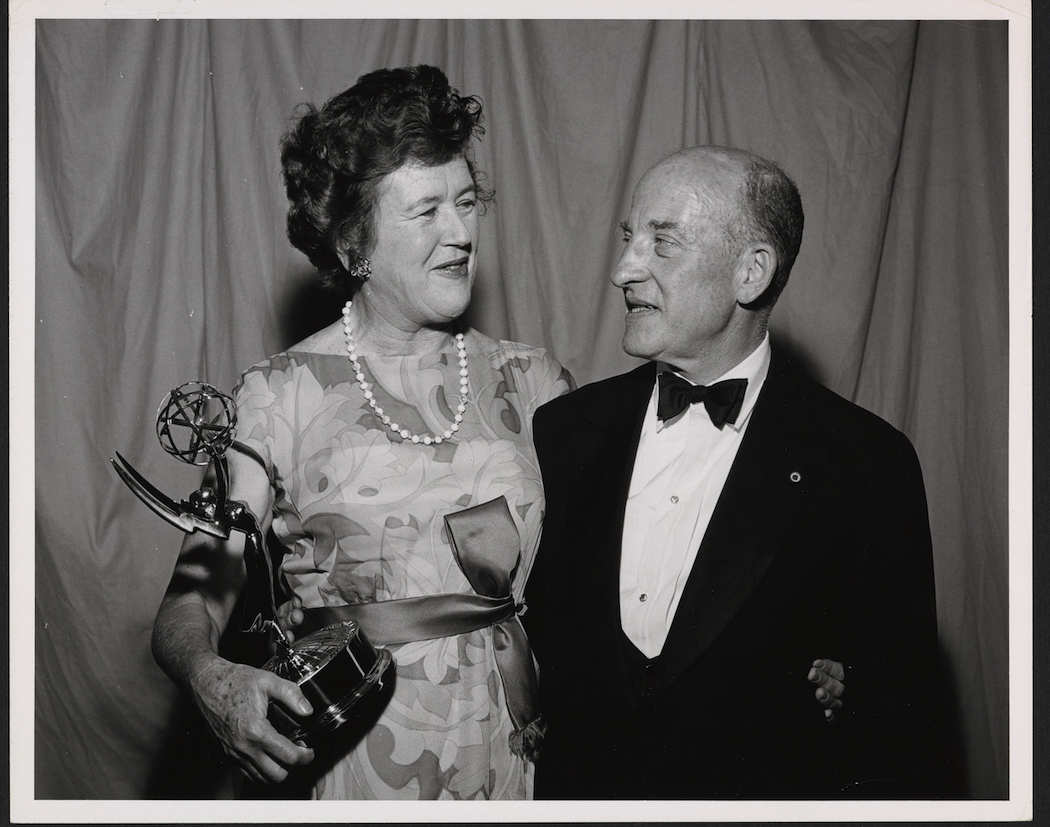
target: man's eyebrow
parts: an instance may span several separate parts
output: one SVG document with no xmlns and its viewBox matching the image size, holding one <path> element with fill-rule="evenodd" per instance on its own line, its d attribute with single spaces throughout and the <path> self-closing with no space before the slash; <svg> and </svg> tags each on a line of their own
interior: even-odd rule
<svg viewBox="0 0 1050 827">
<path fill-rule="evenodd" d="M 679 222 L 671 220 L 665 220 L 661 221 L 657 220 L 651 220 L 646 224 L 649 228 L 655 231 L 679 229 L 681 225 Z"/>
<path fill-rule="evenodd" d="M 646 227 L 655 232 L 681 229 L 681 223 L 673 220 L 660 220 L 652 219 L 646 223 Z M 631 233 L 633 232 L 626 220 L 619 222 L 619 229 L 625 233 Z"/>
</svg>

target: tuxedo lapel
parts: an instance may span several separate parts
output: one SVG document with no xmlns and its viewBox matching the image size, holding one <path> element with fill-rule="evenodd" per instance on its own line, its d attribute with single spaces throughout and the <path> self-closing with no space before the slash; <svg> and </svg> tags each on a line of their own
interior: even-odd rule
<svg viewBox="0 0 1050 827">
<path fill-rule="evenodd" d="M 585 645 L 596 668 L 612 675 L 629 703 L 636 704 L 620 642 L 619 573 L 624 513 L 644 415 L 655 380 L 655 365 L 647 365 L 607 384 L 608 394 L 582 416 L 575 430 L 570 449 L 576 459 L 575 466 L 585 471 L 585 476 L 575 481 L 581 505 L 577 515 L 579 544 L 574 551 L 570 575 L 573 581 L 573 592 L 579 596 Z"/>
<path fill-rule="evenodd" d="M 814 428 L 801 417 L 791 399 L 791 386 L 785 366 L 774 359 L 741 445 L 714 511 L 686 584 L 656 670 L 648 699 L 650 703 L 701 656 L 750 597 L 778 553 L 822 464 L 823 452 L 820 441 L 811 438 Z"/>
</svg>

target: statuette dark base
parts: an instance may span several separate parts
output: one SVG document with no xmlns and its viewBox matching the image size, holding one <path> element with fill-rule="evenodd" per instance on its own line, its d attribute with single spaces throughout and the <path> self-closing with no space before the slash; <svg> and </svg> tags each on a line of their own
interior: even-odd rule
<svg viewBox="0 0 1050 827">
<path fill-rule="evenodd" d="M 292 741 L 302 741 L 312 748 L 349 720 L 353 707 L 369 691 L 382 689 L 388 671 L 394 662 L 388 650 L 374 648 L 367 640 L 354 621 L 345 621 L 321 629 L 293 643 L 290 651 L 273 656 L 262 668 L 297 683 L 313 707 L 313 714 L 305 718 L 292 715 L 279 705 L 270 704 L 268 716 L 272 724 Z"/>
</svg>

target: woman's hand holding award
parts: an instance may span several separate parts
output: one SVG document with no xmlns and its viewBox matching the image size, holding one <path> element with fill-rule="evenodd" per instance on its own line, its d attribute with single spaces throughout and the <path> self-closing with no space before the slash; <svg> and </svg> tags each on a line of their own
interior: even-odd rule
<svg viewBox="0 0 1050 827">
<path fill-rule="evenodd" d="M 335 623 L 291 643 L 275 620 L 277 616 L 272 563 L 256 517 L 244 503 L 229 499 L 230 476 L 225 453 L 234 445 L 236 450 L 251 450 L 234 442 L 236 411 L 231 398 L 211 385 L 191 381 L 169 392 L 159 408 L 156 421 L 157 436 L 164 450 L 186 464 L 213 465 L 215 487 L 204 485 L 176 504 L 135 470 L 119 453 L 111 461 L 123 481 L 154 513 L 188 534 L 198 531 L 226 540 L 234 530 L 245 535 L 244 557 L 247 575 L 243 632 L 269 635 L 277 653 L 260 667 L 298 685 L 315 710 L 304 718 L 293 717 L 278 705 L 270 704 L 270 721 L 288 738 L 311 746 L 346 722 L 355 703 L 368 691 L 383 686 L 384 677 L 393 662 L 388 651 L 371 646 L 354 620 Z"/>
</svg>

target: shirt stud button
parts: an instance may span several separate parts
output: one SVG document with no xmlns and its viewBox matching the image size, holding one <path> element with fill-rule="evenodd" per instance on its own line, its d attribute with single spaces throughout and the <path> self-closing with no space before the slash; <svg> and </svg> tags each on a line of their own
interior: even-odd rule
<svg viewBox="0 0 1050 827">
<path fill-rule="evenodd" d="M 648 598 L 647 594 L 643 593 L 639 596 L 639 601 L 642 602 L 646 602 Z"/>
<path fill-rule="evenodd" d="M 679 497 L 676 495 L 672 495 L 670 499 L 671 503 L 676 505 L 679 501 Z"/>
</svg>

